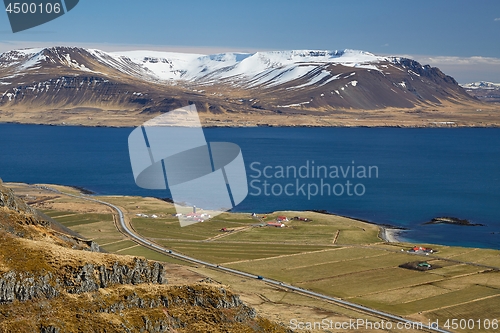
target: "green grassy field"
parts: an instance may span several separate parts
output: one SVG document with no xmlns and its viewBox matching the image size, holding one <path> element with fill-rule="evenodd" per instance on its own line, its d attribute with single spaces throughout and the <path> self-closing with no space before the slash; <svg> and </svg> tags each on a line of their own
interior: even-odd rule
<svg viewBox="0 0 500 333">
<path fill-rule="evenodd" d="M 332 242 L 335 232 L 332 233 L 332 228 L 325 226 L 316 226 L 307 232 L 304 231 L 308 228 L 308 226 L 298 225 L 298 223 L 290 223 L 288 228 L 262 227 L 255 227 L 248 231 L 224 237 L 224 241 L 241 241 L 266 242 L 300 243 L 328 244 L 332 244 Z"/>
<path fill-rule="evenodd" d="M 466 288 L 458 290 L 445 292 L 436 295 L 422 294 L 420 299 L 409 301 L 404 297 L 397 300 L 393 300 L 389 302 L 380 300 L 360 297 L 351 299 L 363 305 L 379 309 L 400 315 L 407 315 L 423 311 L 430 311 L 463 303 L 466 303 L 474 300 L 496 295 L 500 295 L 500 290 L 488 287 L 476 285 L 471 285 Z"/>
<path fill-rule="evenodd" d="M 66 215 L 62 217 L 55 217 L 56 220 L 62 224 L 70 228 L 76 226 L 90 224 L 98 222 L 113 222 L 113 218 L 112 214 L 80 214 L 74 213 L 76 214 Z"/>
<path fill-rule="evenodd" d="M 174 239 L 187 240 L 203 240 L 220 234 L 220 229 L 224 227 L 228 228 L 241 227 L 240 223 L 232 222 L 222 222 L 216 221 L 208 223 L 201 223 L 195 224 L 187 228 L 181 228 L 176 218 L 174 221 L 165 219 L 137 218 L 138 217 L 132 219 L 132 224 L 135 230 L 145 237 Z"/>
<path fill-rule="evenodd" d="M 476 262 L 497 267 L 500 267 L 500 254 L 499 254 L 495 256 L 489 256 L 486 258 L 481 259 L 479 260 L 475 260 Z"/>
<path fill-rule="evenodd" d="M 478 257 L 485 258 L 483 259 L 488 260 L 494 257 L 499 257 L 499 251 L 495 250 L 487 249 L 471 249 L 471 250 L 465 253 L 454 256 L 451 259 L 463 261 L 467 262 L 468 261 L 476 261 Z"/>
<path fill-rule="evenodd" d="M 500 315 L 497 304 L 500 300 L 500 272 L 472 264 L 476 263 L 500 268 L 500 251 L 454 247 L 428 244 L 417 244 L 435 249 L 438 253 L 428 256 L 420 256 L 403 252 L 416 244 L 384 243 L 378 236 L 379 230 L 377 226 L 341 217 L 310 212 L 278 212 L 261 217 L 263 222 L 272 221 L 279 215 L 308 217 L 312 222 L 288 221 L 285 228 L 258 227 L 259 221 L 248 214 L 223 213 L 210 221 L 181 228 L 176 218 L 172 215 L 175 211 L 171 204 L 152 198 L 126 197 L 101 197 L 103 201 L 110 202 L 123 208 L 133 227 L 138 233 L 165 247 L 199 259 L 282 281 L 325 294 L 339 297 L 380 310 L 419 320 L 438 319 L 441 323 L 450 318 L 479 318 L 498 319 Z M 150 259 L 186 264 L 177 260 L 137 245 L 116 231 L 111 214 L 82 213 L 54 211 L 47 210 L 47 214 L 86 237 L 94 239 L 106 250 L 113 253 L 144 256 Z M 438 268 L 427 271 L 417 271 L 398 267 L 406 262 L 425 261 Z M 137 217 L 138 213 L 159 215 L 157 219 Z M 223 233 L 220 228 L 236 229 L 236 231 Z"/>
<path fill-rule="evenodd" d="M 363 272 L 360 274 L 351 274 L 336 276 L 331 278 L 314 281 L 310 281 L 303 283 L 298 283 L 299 286 L 319 292 L 336 295 L 343 298 L 358 297 L 366 294 L 406 287 L 414 286 L 440 279 L 426 274 L 416 275 L 407 270 L 396 268 L 389 268 L 382 270 L 375 270 L 368 272 Z"/>
<path fill-rule="evenodd" d="M 178 264 L 187 266 L 191 266 L 192 264 L 170 257 L 144 247 L 139 246 L 132 248 L 119 252 L 119 254 L 123 255 L 140 256 L 144 257 L 150 260 L 155 260 L 170 263 Z"/>
<path fill-rule="evenodd" d="M 234 261 L 249 260 L 280 256 L 312 251 L 322 250 L 324 247 L 309 245 L 298 246 L 265 244 L 229 243 L 201 242 L 184 242 L 162 241 L 155 241 L 162 246 L 173 249 L 181 253 L 213 263 L 221 264 Z"/>
<path fill-rule="evenodd" d="M 500 307 L 497 305 L 500 304 L 500 296 L 497 295 L 492 297 L 473 302 L 448 307 L 436 310 L 426 313 L 426 316 L 432 320 L 438 320 L 442 328 L 447 320 L 457 319 L 459 320 L 463 319 L 468 320 L 472 319 L 475 327 L 463 329 L 457 331 L 470 333 L 481 332 L 498 332 L 500 329 Z M 491 325 L 496 318 L 498 324 L 496 329 Z"/>
<path fill-rule="evenodd" d="M 136 245 L 138 244 L 130 240 L 119 240 L 121 241 L 113 242 L 108 244 L 104 243 L 102 243 L 101 248 L 102 248 L 108 252 L 115 253 L 120 251 L 131 247 Z"/>
<path fill-rule="evenodd" d="M 62 211 L 48 210 L 44 210 L 43 212 L 47 215 L 51 217 L 55 218 L 68 215 L 72 215 L 76 213 L 72 212 Z"/>
<path fill-rule="evenodd" d="M 434 270 L 427 272 L 430 274 L 439 275 L 443 277 L 447 277 L 450 278 L 454 277 L 468 274 L 477 273 L 485 270 L 484 268 L 480 267 L 461 264 L 457 264 L 455 265 L 451 265 Z"/>
</svg>

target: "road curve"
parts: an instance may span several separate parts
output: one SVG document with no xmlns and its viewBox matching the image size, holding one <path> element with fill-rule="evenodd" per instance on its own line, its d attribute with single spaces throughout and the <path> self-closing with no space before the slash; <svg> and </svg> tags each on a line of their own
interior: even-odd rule
<svg viewBox="0 0 500 333">
<path fill-rule="evenodd" d="M 414 329 L 421 329 L 434 332 L 447 333 L 453 333 L 442 329 L 438 327 L 431 327 L 427 325 L 363 306 L 343 300 L 338 298 L 332 297 L 290 285 L 283 282 L 244 272 L 225 267 L 200 260 L 178 253 L 160 246 L 152 242 L 141 236 L 131 229 L 126 225 L 123 211 L 118 207 L 110 203 L 87 196 L 69 194 L 61 192 L 55 189 L 43 186 L 42 189 L 48 190 L 57 193 L 102 204 L 114 209 L 118 213 L 120 227 L 125 234 L 136 242 L 160 253 L 190 262 L 206 266 L 218 270 L 253 279 L 259 279 L 274 286 L 285 288 L 303 294 L 332 302 L 377 316 L 398 322 L 410 325 Z"/>
</svg>

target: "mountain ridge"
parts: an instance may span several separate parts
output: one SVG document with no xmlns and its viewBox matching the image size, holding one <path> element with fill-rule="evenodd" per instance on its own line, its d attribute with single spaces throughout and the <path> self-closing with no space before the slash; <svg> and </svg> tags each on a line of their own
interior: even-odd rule
<svg viewBox="0 0 500 333">
<path fill-rule="evenodd" d="M 460 84 L 463 88 L 468 89 L 475 89 L 479 88 L 486 89 L 500 89 L 500 83 L 496 83 L 485 81 L 478 81 L 476 82 L 464 84 Z"/>
<path fill-rule="evenodd" d="M 250 53 L 225 53 L 209 55 L 146 51 L 111 52 L 73 47 L 53 47 L 38 49 L 16 50 L 0 54 L 0 121 L 25 122 L 46 123 L 79 122 L 90 125 L 107 125 L 138 124 L 152 115 L 163 113 L 188 104 L 195 104 L 203 114 L 202 119 L 207 125 L 259 126 L 255 118 L 264 119 L 263 124 L 284 123 L 291 125 L 329 125 L 332 121 L 342 124 L 361 118 L 359 114 L 365 111 L 400 109 L 400 124 L 406 121 L 407 111 L 414 110 L 423 111 L 451 107 L 476 109 L 481 102 L 468 94 L 455 80 L 438 69 L 407 58 L 379 56 L 363 51 L 350 50 L 332 51 L 310 50 L 274 51 Z M 383 120 L 395 121 L 392 113 Z M 359 111 L 354 117 L 348 116 L 351 111 Z M 89 121 L 95 117 L 103 121 Z M 314 120 L 303 121 L 308 116 Z M 373 117 L 367 113 L 363 117 Z"/>
<path fill-rule="evenodd" d="M 460 84 L 470 95 L 475 97 L 481 101 L 491 103 L 500 103 L 500 83 L 496 83 L 485 81 L 480 81 L 466 84 Z"/>
<path fill-rule="evenodd" d="M 198 80 L 206 84 L 215 79 L 226 79 L 240 76 L 247 77 L 247 81 L 253 82 L 253 86 L 257 86 L 255 79 L 262 79 L 262 83 L 282 84 L 298 79 L 305 74 L 327 76 L 327 72 L 313 73 L 307 71 L 308 67 L 314 67 L 319 64 L 332 64 L 355 68 L 363 68 L 383 72 L 384 64 L 379 68 L 375 65 L 384 62 L 399 64 L 412 59 L 393 56 L 378 56 L 366 51 L 348 49 L 331 51 L 325 50 L 298 50 L 270 51 L 250 53 L 241 53 L 231 52 L 208 55 L 171 52 L 146 51 L 107 52 L 95 49 L 87 49 L 75 47 L 51 47 L 42 48 L 15 50 L 0 54 L 0 64 L 12 62 L 11 66 L 19 65 L 18 69 L 38 69 L 41 62 L 64 65 L 78 70 L 92 72 L 98 74 L 104 74 L 96 70 L 92 70 L 71 57 L 71 54 L 88 54 L 101 63 L 110 67 L 141 78 L 149 77 L 150 81 L 167 81 L 172 80 L 191 81 Z M 306 66 L 306 70 L 290 75 L 295 69 L 292 65 Z M 422 66 L 418 64 L 421 68 L 427 70 L 432 68 L 428 65 Z M 285 80 L 281 77 L 287 73 Z M 277 69 L 284 70 L 273 73 Z"/>
</svg>

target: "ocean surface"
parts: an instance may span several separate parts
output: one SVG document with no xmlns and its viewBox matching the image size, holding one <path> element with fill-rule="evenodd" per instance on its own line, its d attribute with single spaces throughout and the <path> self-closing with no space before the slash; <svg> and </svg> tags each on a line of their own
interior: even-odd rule
<svg viewBox="0 0 500 333">
<path fill-rule="evenodd" d="M 226 141 L 238 144 L 241 148 L 248 175 L 249 195 L 235 210 L 262 213 L 277 210 L 321 210 L 374 222 L 408 228 L 401 236 L 408 241 L 500 249 L 500 129 L 485 128 L 423 129 L 378 128 L 267 128 L 204 128 L 207 141 Z M 128 151 L 128 136 L 133 128 L 107 128 L 67 127 L 10 124 L 0 124 L 0 177 L 6 182 L 49 183 L 83 187 L 98 194 L 139 195 L 143 196 L 170 197 L 169 191 L 145 190 L 135 186 Z M 485 226 L 429 225 L 422 224 L 438 216 L 448 216 L 466 219 Z"/>
</svg>

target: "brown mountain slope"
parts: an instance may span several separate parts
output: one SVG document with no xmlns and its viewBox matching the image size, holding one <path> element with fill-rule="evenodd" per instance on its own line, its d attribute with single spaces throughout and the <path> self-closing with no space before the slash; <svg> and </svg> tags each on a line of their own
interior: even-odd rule
<svg viewBox="0 0 500 333">
<path fill-rule="evenodd" d="M 301 125 L 326 126 L 379 126 L 383 125 L 422 126 L 434 126 L 443 123 L 452 123 L 461 126 L 494 126 L 500 124 L 498 105 L 486 105 L 470 95 L 451 77 L 428 65 L 424 66 L 410 59 L 376 57 L 370 54 L 374 62 L 356 64 L 352 63 L 298 60 L 292 64 L 271 63 L 273 55 L 263 54 L 254 66 L 268 66 L 256 75 L 254 67 L 248 66 L 243 74 L 228 76 L 240 63 L 229 64 L 221 69 L 209 63 L 195 75 L 186 70 L 175 70 L 175 60 L 147 57 L 140 61 L 99 51 L 79 48 L 55 47 L 34 51 L 12 51 L 0 55 L 0 121 L 28 123 L 125 126 L 138 124 L 157 115 L 188 104 L 196 104 L 205 125 L 214 126 Z M 160 78 L 147 67 L 160 62 L 170 65 L 169 70 L 180 78 L 167 80 Z M 261 79 L 271 71 L 280 73 L 267 81 Z M 309 50 L 308 59 L 314 59 L 316 54 Z M 477 109 L 485 110 L 482 114 L 475 113 Z M 296 72 L 304 73 L 300 75 L 290 75 Z"/>
<path fill-rule="evenodd" d="M 74 236 L 62 234 L 52 228 L 50 222 L 41 220 L 34 211 L 13 195 L 11 191 L 0 184 L 0 332 L 188 332 L 287 332 L 284 328 L 257 316 L 254 310 L 242 303 L 238 297 L 220 285 L 203 283 L 180 285 L 168 285 L 165 277 L 168 269 L 164 264 L 128 256 L 121 256 L 92 252 L 90 246 L 78 245 Z"/>
</svg>

